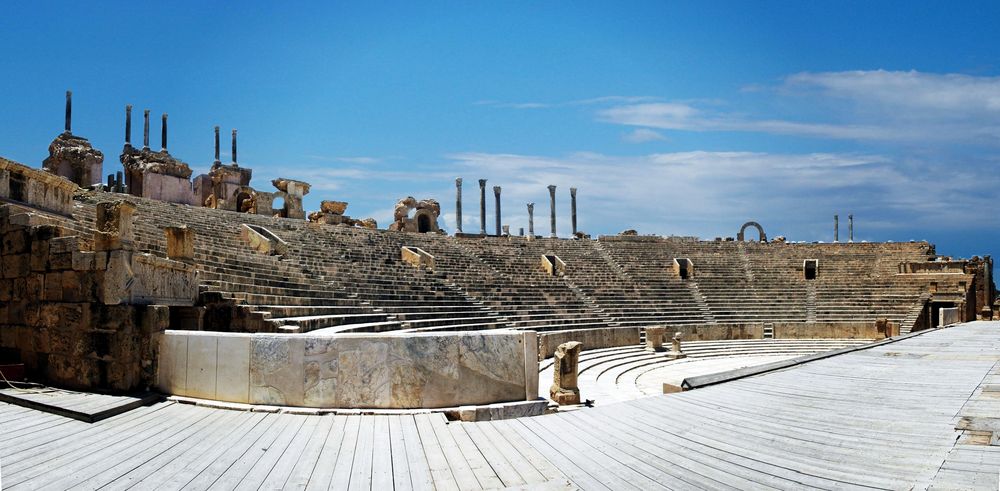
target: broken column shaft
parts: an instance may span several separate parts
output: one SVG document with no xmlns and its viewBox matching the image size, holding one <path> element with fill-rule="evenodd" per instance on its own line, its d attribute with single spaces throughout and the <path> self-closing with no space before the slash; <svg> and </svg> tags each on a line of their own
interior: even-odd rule
<svg viewBox="0 0 1000 491">
<path fill-rule="evenodd" d="M 214 164 L 221 164 L 220 157 L 220 127 L 215 125 L 214 130 Z"/>
<path fill-rule="evenodd" d="M 456 188 L 456 229 L 457 233 L 462 233 L 462 183 L 463 181 L 461 177 L 455 178 Z"/>
<path fill-rule="evenodd" d="M 555 199 L 556 185 L 549 185 L 548 189 L 550 193 L 550 206 L 551 210 L 550 214 L 551 234 L 552 239 L 557 237 L 556 226 L 556 210 Z"/>
<path fill-rule="evenodd" d="M 235 164 L 237 163 L 237 130 L 233 128 L 232 133 L 232 163 Z"/>
<path fill-rule="evenodd" d="M 66 92 L 65 117 L 65 134 L 71 134 L 71 127 L 72 105 L 72 92 L 68 90 Z"/>
<path fill-rule="evenodd" d="M 849 214 L 848 219 L 849 217 L 849 242 L 853 242 L 854 241 L 853 234 L 853 214 Z"/>
<path fill-rule="evenodd" d="M 834 215 L 834 242 L 839 242 L 839 215 Z"/>
<path fill-rule="evenodd" d="M 125 141 L 126 145 L 130 145 L 131 135 L 131 119 L 132 105 L 128 104 L 130 105 L 126 105 L 126 111 L 125 134 Z"/>
<path fill-rule="evenodd" d="M 485 223 L 486 217 L 485 193 L 485 189 L 487 181 L 486 179 L 479 179 L 480 193 L 480 216 L 481 226 L 480 235 L 486 235 Z"/>
<path fill-rule="evenodd" d="M 167 149 L 167 117 L 168 117 L 167 113 L 163 113 L 161 121 L 161 151 L 166 153 Z"/>
<path fill-rule="evenodd" d="M 500 202 L 501 186 L 494 186 L 493 189 L 495 197 L 495 220 L 496 222 L 495 227 L 496 235 L 501 237 L 501 200 Z"/>
<path fill-rule="evenodd" d="M 534 202 L 530 203 L 527 203 L 528 217 L 529 222 L 528 227 L 528 232 L 530 238 L 535 236 L 533 224 L 533 218 Z"/>
<path fill-rule="evenodd" d="M 577 231 L 577 219 L 576 198 L 577 188 L 571 186 L 570 190 L 571 198 L 571 212 L 572 230 L 572 234 L 576 237 Z"/>
<path fill-rule="evenodd" d="M 150 110 L 146 109 L 148 110 L 144 110 L 144 126 L 143 147 L 144 151 L 149 149 L 149 116 Z"/>
</svg>

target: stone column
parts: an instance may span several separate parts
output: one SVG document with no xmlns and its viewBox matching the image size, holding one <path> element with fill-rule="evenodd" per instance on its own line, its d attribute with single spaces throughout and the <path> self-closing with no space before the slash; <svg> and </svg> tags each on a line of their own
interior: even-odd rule
<svg viewBox="0 0 1000 491">
<path fill-rule="evenodd" d="M 71 127 L 72 105 L 72 92 L 68 90 L 66 92 L 65 117 L 65 134 L 71 134 Z"/>
<path fill-rule="evenodd" d="M 577 188 L 571 186 L 570 190 L 571 198 L 571 210 L 572 232 L 573 236 L 575 237 L 577 233 L 577 217 L 576 198 Z"/>
<path fill-rule="evenodd" d="M 549 185 L 548 189 L 550 193 L 550 207 L 551 211 L 550 214 L 551 234 L 551 238 L 557 238 L 556 225 L 556 208 L 555 199 L 556 185 Z"/>
<path fill-rule="evenodd" d="M 497 236 L 501 236 L 501 199 L 500 201 L 501 187 L 499 186 L 494 186 L 493 190 L 495 197 L 495 231 Z"/>
<path fill-rule="evenodd" d="M 161 142 L 162 152 L 167 152 L 167 120 L 168 116 L 167 113 L 163 113 L 161 121 Z"/>
<path fill-rule="evenodd" d="M 486 179 L 479 179 L 480 193 L 480 216 L 481 226 L 480 235 L 486 235 L 485 223 L 486 217 L 485 195 Z"/>
<path fill-rule="evenodd" d="M 456 229 L 457 233 L 462 233 L 462 183 L 463 181 L 461 177 L 455 178 L 456 188 Z"/>
<path fill-rule="evenodd" d="M 237 130 L 233 128 L 232 133 L 232 163 L 235 164 L 237 163 Z"/>
<path fill-rule="evenodd" d="M 667 356 L 671 359 L 677 359 L 686 358 L 686 354 L 682 352 L 681 347 L 682 332 L 676 332 L 673 337 L 672 342 L 672 349 Z"/>
<path fill-rule="evenodd" d="M 130 145 L 131 135 L 131 119 L 132 105 L 128 104 L 130 105 L 126 105 L 126 111 L 125 134 L 125 141 L 126 145 Z"/>
<path fill-rule="evenodd" d="M 149 149 L 149 116 L 150 110 L 146 109 L 144 112 L 144 126 L 143 147 L 144 151 Z"/>
<path fill-rule="evenodd" d="M 853 214 L 849 214 L 848 219 L 849 217 L 849 242 L 853 243 Z"/>
<path fill-rule="evenodd" d="M 221 164 L 220 157 L 220 127 L 215 125 L 214 130 L 214 164 Z"/>
<path fill-rule="evenodd" d="M 582 343 L 575 341 L 559 344 L 554 353 L 553 364 L 553 383 L 550 389 L 550 399 L 561 405 L 580 404 L 580 395 L 578 385 L 578 367 L 579 355 L 582 349 Z"/>
<path fill-rule="evenodd" d="M 529 237 L 534 238 L 535 234 L 533 224 L 533 217 L 534 203 L 527 203 L 528 216 L 529 222 L 528 227 L 528 231 Z"/>
<path fill-rule="evenodd" d="M 839 242 L 839 215 L 834 214 L 834 243 Z"/>
</svg>

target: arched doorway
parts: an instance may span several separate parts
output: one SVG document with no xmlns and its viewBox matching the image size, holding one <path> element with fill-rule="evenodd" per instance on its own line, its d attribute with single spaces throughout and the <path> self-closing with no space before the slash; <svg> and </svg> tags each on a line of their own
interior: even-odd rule
<svg viewBox="0 0 1000 491">
<path fill-rule="evenodd" d="M 431 231 L 431 226 L 430 217 L 426 214 L 418 214 L 416 218 L 417 218 L 417 228 L 419 233 L 426 233 Z"/>
<path fill-rule="evenodd" d="M 754 221 L 750 221 L 743 224 L 737 236 L 737 240 L 741 241 L 745 241 L 745 230 L 749 227 L 753 227 L 757 229 L 759 236 L 759 242 L 766 242 L 767 238 L 765 233 L 761 225 Z"/>
<path fill-rule="evenodd" d="M 249 200 L 251 199 L 251 195 L 246 192 L 241 192 L 237 194 L 236 201 L 236 211 L 240 212 L 249 211 L 244 209 L 245 205 L 247 205 Z"/>
</svg>

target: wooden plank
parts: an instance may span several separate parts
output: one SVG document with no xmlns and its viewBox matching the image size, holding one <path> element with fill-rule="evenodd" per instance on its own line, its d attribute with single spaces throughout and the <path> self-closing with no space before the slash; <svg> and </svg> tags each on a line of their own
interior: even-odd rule
<svg viewBox="0 0 1000 491">
<path fill-rule="evenodd" d="M 286 489 L 303 489 L 311 485 L 318 489 L 326 489 L 329 485 L 333 471 L 332 463 L 336 460 L 340 442 L 347 417 L 330 415 L 322 417 L 316 431 L 293 468 L 285 484 Z"/>
<path fill-rule="evenodd" d="M 15 472 L 13 482 L 14 486 L 27 479 L 31 481 L 31 488 L 65 489 L 113 465 L 118 455 L 135 448 L 141 449 L 152 444 L 158 436 L 165 433 L 169 434 L 174 424 L 183 427 L 198 416 L 192 405 L 174 410 L 175 418 L 158 418 L 148 417 L 143 425 L 134 427 L 129 431 L 117 433 L 112 437 L 98 440 L 92 445 L 81 446 L 67 452 L 49 452 L 30 469 Z M 10 482 L 5 478 L 5 483 L 10 487 Z M 53 473 L 52 469 L 58 469 L 58 473 Z"/>
<path fill-rule="evenodd" d="M 436 488 L 429 461 L 425 452 L 425 447 L 420 437 L 416 422 L 412 415 L 397 416 L 403 437 L 411 486 L 415 490 L 428 490 Z M 443 484 L 438 487 L 447 488 Z"/>
<path fill-rule="evenodd" d="M 413 488 L 410 476 L 407 449 L 405 443 L 399 415 L 390 415 L 386 418 L 388 425 L 389 445 L 390 449 L 392 472 L 392 487 L 396 490 L 408 490 Z"/>
<path fill-rule="evenodd" d="M 484 436 L 480 427 L 486 425 L 477 425 L 473 423 L 450 425 L 454 431 L 461 431 L 465 433 L 465 439 L 469 440 L 484 457 L 505 487 L 519 486 L 529 484 L 527 480 L 522 477 L 508 460 L 507 456 L 495 446 L 501 442 L 492 441 Z M 527 465 L 530 470 L 537 474 L 533 467 Z M 538 480 L 534 483 L 544 482 L 543 478 Z"/>
<path fill-rule="evenodd" d="M 322 461 L 321 465 L 333 465 L 333 471 L 331 479 L 328 484 L 323 486 L 323 489 L 329 488 L 338 489 L 347 489 L 349 485 L 358 438 L 358 434 L 360 430 L 361 416 L 350 415 L 345 417 L 346 421 L 343 431 L 342 437 L 339 441 L 336 460 L 334 461 Z M 314 483 L 310 480 L 310 489 Z"/>
<path fill-rule="evenodd" d="M 293 422 L 292 415 L 276 414 L 271 417 L 273 423 L 255 439 L 248 439 L 240 452 L 234 451 L 222 459 L 219 466 L 211 468 L 211 472 L 203 472 L 191 486 L 202 489 L 201 483 L 209 483 L 209 489 L 221 489 L 230 490 L 236 488 L 249 474 L 255 466 L 262 461 L 268 461 L 266 455 L 274 444 L 281 436 L 286 428 Z M 259 486 L 260 482 L 255 482 L 255 486 Z M 236 456 L 235 460 L 229 457 Z"/>
<path fill-rule="evenodd" d="M 389 422 L 390 416 L 372 416 L 375 420 L 373 439 L 371 489 L 390 489 L 394 487 L 394 476 L 395 470 L 393 464 L 390 427 Z M 405 449 L 401 448 L 399 450 L 405 454 Z"/>
<path fill-rule="evenodd" d="M 56 460 L 68 455 L 89 453 L 94 448 L 105 448 L 133 433 L 140 432 L 170 418 L 155 418 L 156 410 L 137 413 L 135 417 L 121 425 L 103 426 L 88 425 L 85 429 L 74 434 L 72 441 L 67 442 L 65 437 L 60 435 L 48 435 L 44 442 L 4 460 L 5 484 L 9 486 L 47 472 Z"/>
<path fill-rule="evenodd" d="M 372 485 L 374 430 L 376 416 L 358 416 L 359 424 L 359 428 L 357 442 L 355 448 L 348 488 L 351 490 L 366 490 L 371 489 Z"/>
<path fill-rule="evenodd" d="M 492 465 L 487 460 L 477 446 L 472 441 L 459 423 L 448 423 L 439 428 L 448 432 L 472 469 L 482 488 L 499 488 L 505 486 L 504 481 L 500 478 Z M 497 461 L 497 465 L 501 465 L 502 459 Z"/>
<path fill-rule="evenodd" d="M 209 429 L 201 433 L 195 438 L 190 438 L 173 447 L 169 450 L 141 464 L 127 473 L 108 483 L 105 488 L 112 491 L 128 489 L 136 485 L 140 489 L 150 489 L 169 478 L 176 472 L 185 468 L 189 462 L 194 461 L 210 448 L 216 445 L 225 438 L 239 432 L 243 426 L 250 424 L 253 420 L 247 415 L 234 411 L 217 411 L 219 417 L 213 421 Z"/>
<path fill-rule="evenodd" d="M 551 435 L 556 435 L 569 444 L 568 453 L 578 452 L 580 456 L 585 453 L 589 459 L 599 462 L 604 469 L 613 473 L 633 486 L 642 489 L 663 488 L 662 482 L 668 482 L 675 477 L 663 472 L 622 450 L 614 445 L 608 445 L 601 439 L 594 438 L 594 433 L 600 432 L 589 433 L 590 428 L 568 418 L 573 413 L 568 413 L 564 415 L 556 415 L 547 419 L 544 429 Z"/>
<path fill-rule="evenodd" d="M 496 425 L 483 423 L 470 423 L 462 426 L 471 439 L 480 449 L 493 466 L 501 480 L 508 486 L 519 486 L 523 484 L 541 484 L 551 479 L 543 474 L 515 448 L 515 444 L 508 440 L 497 431 Z M 506 477 L 510 471 L 516 472 L 518 478 Z M 490 457 L 494 453 L 498 453 L 499 457 Z M 503 464 L 492 464 L 495 462 L 503 462 Z M 527 446 L 522 439 L 521 444 Z M 519 484 L 510 484 L 519 482 Z"/>
<path fill-rule="evenodd" d="M 481 431 L 484 437 L 488 439 L 507 459 L 522 478 L 529 484 L 542 483 L 567 478 L 551 464 L 546 457 L 533 448 L 522 438 L 518 434 L 499 422 L 490 422 L 492 423 L 470 425 Z"/>
<path fill-rule="evenodd" d="M 243 459 L 251 459 L 251 468 L 237 485 L 235 489 L 248 490 L 254 490 L 262 488 L 266 480 L 273 470 L 301 429 L 306 421 L 311 416 L 297 415 L 282 415 L 282 419 L 289 419 L 287 425 L 281 428 L 275 439 L 264 447 L 262 456 L 258 451 L 257 455 L 251 454 L 245 455 Z M 220 485 L 222 480 L 216 482 L 216 486 L 225 489 L 231 489 L 228 485 Z M 264 443 L 260 443 L 255 448 L 261 448 Z"/>
<path fill-rule="evenodd" d="M 437 489 L 452 490 L 460 490 L 458 481 L 454 475 L 447 459 L 426 414 L 415 414 L 413 418 L 419 436 L 419 440 L 424 452 L 433 482 L 433 486 Z"/>
<path fill-rule="evenodd" d="M 324 421 L 332 422 L 332 418 L 319 416 L 309 416 L 304 419 L 303 423 L 274 466 L 260 486 L 260 489 L 273 490 L 282 489 L 285 485 L 297 464 L 304 458 L 308 458 L 305 453 L 307 447 L 316 434 L 322 432 L 324 436 L 330 430 L 328 425 L 325 430 L 319 424 Z"/>
<path fill-rule="evenodd" d="M 551 444 L 533 431 L 533 429 L 526 426 L 519 420 L 504 420 L 489 423 L 499 429 L 506 428 L 515 433 L 526 443 L 526 447 L 545 455 L 547 459 L 551 462 L 574 483 L 583 489 L 625 489 L 625 485 L 612 477 L 610 485 L 604 482 L 610 480 L 605 476 L 603 481 L 591 473 L 600 473 L 600 467 L 581 468 L 576 462 L 564 455 Z"/>
<path fill-rule="evenodd" d="M 83 489 L 97 489 L 115 481 L 133 471 L 138 467 L 187 441 L 196 439 L 224 416 L 217 411 L 204 410 L 192 413 L 190 419 L 172 422 L 166 430 L 154 434 L 153 438 L 144 439 L 124 446 L 118 445 L 113 458 L 106 458 L 84 468 L 88 472 L 72 476 L 68 476 L 63 480 L 54 482 L 50 486 L 57 489 L 64 489 L 70 486 Z M 104 466 L 110 466 L 102 470 Z"/>
<path fill-rule="evenodd" d="M 233 439 L 227 439 L 224 443 L 208 449 L 198 460 L 190 462 L 188 467 L 177 473 L 166 482 L 160 485 L 159 489 L 206 489 L 234 462 L 268 429 L 276 422 L 275 414 L 263 413 L 250 413 L 254 416 L 260 415 L 252 425 L 245 427 L 240 433 L 233 435 Z"/>
</svg>

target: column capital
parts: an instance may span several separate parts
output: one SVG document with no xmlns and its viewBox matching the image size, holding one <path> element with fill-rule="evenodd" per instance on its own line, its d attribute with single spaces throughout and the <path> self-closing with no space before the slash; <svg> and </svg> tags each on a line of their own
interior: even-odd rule
<svg viewBox="0 0 1000 491">
<path fill-rule="evenodd" d="M 494 194 L 499 195 L 501 192 L 501 186 L 493 186 L 493 188 Z"/>
<path fill-rule="evenodd" d="M 481 188 L 482 186 L 484 189 L 487 182 L 487 179 L 480 179 L 478 181 Z"/>
<path fill-rule="evenodd" d="M 455 180 L 456 185 L 461 186 L 463 182 L 463 178 L 459 177 L 456 177 Z"/>
</svg>

